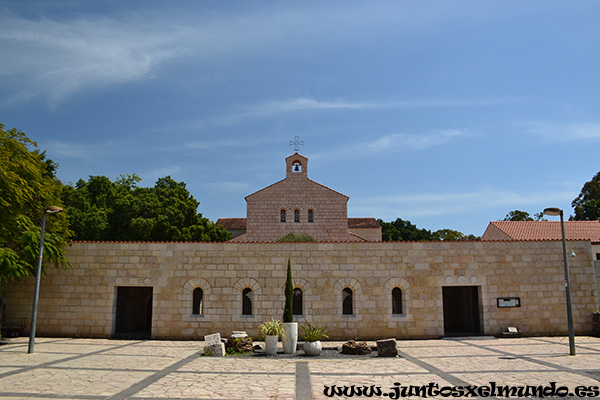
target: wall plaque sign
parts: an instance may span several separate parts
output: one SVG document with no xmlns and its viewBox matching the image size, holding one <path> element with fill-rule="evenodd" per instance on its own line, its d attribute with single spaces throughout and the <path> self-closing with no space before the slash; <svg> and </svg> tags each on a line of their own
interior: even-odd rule
<svg viewBox="0 0 600 400">
<path fill-rule="evenodd" d="M 519 307 L 521 306 L 520 299 L 519 297 L 510 297 L 508 298 L 497 298 L 497 307 L 500 308 L 504 308 Z"/>
</svg>

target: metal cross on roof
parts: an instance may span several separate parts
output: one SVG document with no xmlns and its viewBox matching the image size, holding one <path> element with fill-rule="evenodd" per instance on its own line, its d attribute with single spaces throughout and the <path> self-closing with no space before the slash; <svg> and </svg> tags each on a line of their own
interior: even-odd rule
<svg viewBox="0 0 600 400">
<path fill-rule="evenodd" d="M 294 136 L 294 141 L 290 141 L 289 144 L 290 146 L 294 146 L 294 150 L 297 152 L 299 150 L 299 146 L 304 146 L 304 141 L 300 141 L 299 138 L 299 136 Z"/>
</svg>

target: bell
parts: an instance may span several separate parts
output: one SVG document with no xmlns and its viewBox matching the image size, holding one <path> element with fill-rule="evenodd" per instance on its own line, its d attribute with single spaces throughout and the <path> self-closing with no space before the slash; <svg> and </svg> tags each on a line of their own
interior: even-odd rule
<svg viewBox="0 0 600 400">
<path fill-rule="evenodd" d="M 294 170 L 295 172 L 299 172 L 300 171 L 299 164 L 295 164 Z"/>
</svg>

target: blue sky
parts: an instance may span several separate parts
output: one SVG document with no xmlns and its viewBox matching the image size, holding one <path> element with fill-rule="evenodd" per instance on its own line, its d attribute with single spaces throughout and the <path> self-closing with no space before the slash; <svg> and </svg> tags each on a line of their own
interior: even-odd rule
<svg viewBox="0 0 600 400">
<path fill-rule="evenodd" d="M 403 218 L 429 230 L 449 228 L 481 236 L 490 220 L 502 219 L 511 210 L 520 209 L 533 214 L 553 205 L 572 213 L 571 202 L 600 168 L 600 1 L 301 1 L 5 1 L 0 2 L 0 123 L 21 129 L 60 165 L 58 176 L 65 184 L 92 175 L 140 174 L 144 187 L 167 175 L 185 183 L 200 204 L 199 211 L 211 219 L 246 216 L 245 196 L 286 177 L 284 159 L 294 151 L 288 142 L 298 135 L 305 143 L 299 152 L 309 158 L 308 177 L 349 196 L 349 217 Z"/>
</svg>

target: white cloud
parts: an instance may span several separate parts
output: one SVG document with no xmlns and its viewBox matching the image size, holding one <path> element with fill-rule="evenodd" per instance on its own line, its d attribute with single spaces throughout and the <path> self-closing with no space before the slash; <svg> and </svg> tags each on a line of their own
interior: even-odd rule
<svg viewBox="0 0 600 400">
<path fill-rule="evenodd" d="M 187 150 L 215 150 L 227 147 L 242 147 L 247 145 L 247 142 L 238 141 L 232 140 L 223 140 L 219 141 L 200 141 L 188 142 L 183 146 Z M 181 151 L 181 147 L 177 146 L 172 149 L 174 151 Z"/>
<path fill-rule="evenodd" d="M 461 193 L 427 193 L 415 195 L 407 195 L 403 194 L 368 197 L 352 197 L 349 207 L 354 215 L 375 215 L 385 220 L 395 219 L 399 216 L 406 218 L 455 214 L 498 207 L 502 207 L 508 210 L 523 208 L 540 204 L 570 202 L 573 197 L 572 191 L 521 192 L 491 187 L 487 187 L 476 191 Z"/>
<path fill-rule="evenodd" d="M 177 52 L 172 45 L 183 32 L 177 28 L 167 36 L 161 34 L 161 28 L 150 24 L 131 27 L 126 23 L 107 19 L 89 18 L 66 22 L 60 22 L 47 19 L 32 21 L 18 18 L 8 14 L 0 18 L 0 42 L 3 46 L 4 57 L 12 61 L 0 66 L 0 75 L 26 81 L 22 88 L 13 95 L 11 101 L 26 101 L 36 97 L 45 97 L 52 105 L 85 88 L 93 88 L 145 78 L 151 75 L 153 67 L 164 59 L 176 56 Z"/>
<path fill-rule="evenodd" d="M 241 192 L 245 193 L 250 191 L 250 185 L 246 182 L 228 182 L 225 181 L 221 182 L 208 183 L 206 186 L 210 188 L 212 192 L 223 193 L 237 193 Z"/>
<path fill-rule="evenodd" d="M 415 29 L 439 29 L 442 21 L 458 23 L 465 17 L 465 13 L 453 11 L 455 7 L 438 5 L 438 12 L 431 13 L 428 8 L 404 4 L 392 5 L 386 2 L 363 4 L 320 3 L 281 5 L 269 4 L 262 7 L 207 8 L 200 4 L 189 7 L 159 7 L 148 5 L 133 12 L 113 13 L 110 18 L 85 14 L 85 5 L 74 6 L 69 9 L 69 15 L 80 15 L 73 19 L 42 17 L 38 19 L 28 19 L 16 16 L 7 5 L 0 10 L 0 44 L 5 62 L 0 64 L 0 74 L 15 91 L 9 101 L 26 101 L 42 97 L 54 105 L 82 90 L 102 88 L 106 86 L 150 78 L 166 61 L 181 57 L 197 60 L 204 64 L 218 60 L 220 67 L 227 57 L 256 57 L 271 56 L 296 45 L 304 49 L 307 42 L 318 46 L 338 46 L 340 42 L 352 42 L 355 38 L 376 37 L 389 28 L 411 31 Z M 341 101 L 319 101 L 306 97 L 265 104 L 257 110 L 250 110 L 248 114 L 323 109 L 348 109 L 378 107 L 382 104 L 356 103 Z M 51 5 L 35 10 L 40 14 L 52 9 Z M 467 18 L 479 21 L 480 16 Z M 487 14 L 485 8 L 477 14 Z M 406 106 L 399 103 L 394 106 Z"/>
<path fill-rule="evenodd" d="M 395 133 L 375 138 L 369 141 L 366 141 L 332 150 L 318 153 L 312 155 L 311 160 L 316 161 L 326 159 L 330 160 L 372 156 L 383 153 L 396 151 L 419 150 L 443 145 L 459 138 L 471 135 L 467 130 L 448 129 L 444 130 L 436 130 L 419 134 Z"/>
<path fill-rule="evenodd" d="M 117 142 L 111 141 L 100 143 L 90 143 L 86 144 L 57 141 L 49 141 L 42 146 L 53 157 L 70 158 L 84 160 L 104 155 L 114 154 L 119 148 L 123 149 Z"/>
<path fill-rule="evenodd" d="M 342 99 L 332 100 L 319 99 L 312 97 L 294 97 L 281 100 L 266 101 L 255 104 L 240 107 L 240 111 L 199 119 L 186 124 L 187 129 L 203 128 L 209 125 L 232 125 L 244 123 L 250 120 L 260 119 L 264 117 L 269 118 L 279 115 L 291 115 L 300 113 L 345 111 L 349 110 L 358 111 L 422 108 L 440 108 L 473 106 L 477 107 L 495 105 L 509 102 L 515 100 L 501 99 L 420 99 L 396 100 L 356 101 L 351 101 Z"/>
<path fill-rule="evenodd" d="M 600 123 L 559 124 L 558 123 L 542 122 L 524 122 L 520 124 L 525 127 L 526 132 L 540 137 L 547 141 L 556 142 L 581 141 L 595 141 L 600 140 Z"/>
<path fill-rule="evenodd" d="M 298 97 L 277 101 L 272 101 L 259 104 L 251 107 L 251 111 L 238 115 L 241 117 L 285 113 L 291 113 L 304 111 L 337 110 L 376 110 L 410 108 L 429 108 L 446 107 L 473 106 L 497 104 L 504 100 L 462 99 L 418 99 L 400 100 L 366 101 L 328 100 L 321 100 L 310 97 Z"/>
<path fill-rule="evenodd" d="M 451 129 L 446 130 L 439 130 L 419 135 L 413 134 L 413 135 L 402 133 L 393 134 L 384 136 L 372 142 L 360 144 L 353 151 L 361 148 L 372 154 L 399 149 L 420 149 L 442 145 L 456 138 L 467 135 L 466 131 Z"/>
<path fill-rule="evenodd" d="M 179 173 L 183 169 L 179 166 L 177 166 L 172 166 L 154 169 L 144 172 L 141 174 L 143 181 L 148 182 L 153 181 L 153 182 L 160 178 L 168 176 L 174 176 Z M 172 178 L 176 180 L 178 179 Z"/>
</svg>

